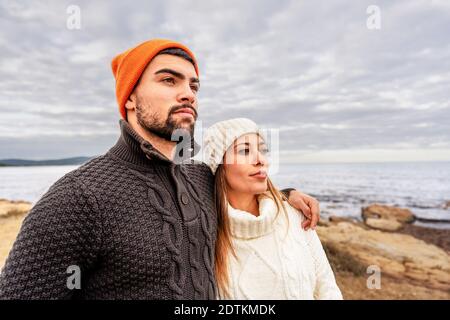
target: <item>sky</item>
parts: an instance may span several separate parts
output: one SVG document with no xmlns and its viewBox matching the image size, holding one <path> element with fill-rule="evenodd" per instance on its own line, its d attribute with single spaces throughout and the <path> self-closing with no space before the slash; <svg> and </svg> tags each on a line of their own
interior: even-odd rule
<svg viewBox="0 0 450 320">
<path fill-rule="evenodd" d="M 450 1 L 340 1 L 258 0 L 198 1 L 133 1 L 132 6 L 126 1 L 0 1 L 0 158 L 46 159 L 100 155 L 113 146 L 119 135 L 119 114 L 115 97 L 115 83 L 110 67 L 111 59 L 117 54 L 150 38 L 168 38 L 184 43 L 196 54 L 200 70 L 199 115 L 198 126 L 205 128 L 218 121 L 236 117 L 248 117 L 264 128 L 278 130 L 281 162 L 304 162 L 450 161 Z"/>
</svg>

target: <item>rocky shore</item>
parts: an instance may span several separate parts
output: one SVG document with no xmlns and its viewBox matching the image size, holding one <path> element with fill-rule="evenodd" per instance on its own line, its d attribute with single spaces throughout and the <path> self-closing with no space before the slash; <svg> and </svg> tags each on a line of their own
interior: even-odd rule
<svg viewBox="0 0 450 320">
<path fill-rule="evenodd" d="M 400 208 L 374 204 L 370 206 L 363 208 L 361 213 L 362 221 L 339 217 L 330 217 L 329 221 L 321 222 L 317 231 L 335 272 L 337 281 L 346 299 L 450 299 L 450 230 L 428 228 L 412 225 L 416 218 L 409 210 Z M 373 273 L 374 268 L 380 270 L 380 288 L 370 288 L 367 283 Z"/>
<path fill-rule="evenodd" d="M 336 276 L 337 281 L 345 299 L 450 299 L 450 230 L 444 230 L 420 227 L 413 224 L 415 217 L 409 210 L 375 204 L 362 209 L 361 215 L 362 221 L 339 217 L 330 217 L 329 221 L 322 221 L 317 230 Z M 31 207 L 30 203 L 19 201 L 0 200 L 0 268 L 3 266 L 9 251 L 16 237 L 24 218 Z M 379 271 L 379 286 L 373 286 L 374 269 Z"/>
</svg>

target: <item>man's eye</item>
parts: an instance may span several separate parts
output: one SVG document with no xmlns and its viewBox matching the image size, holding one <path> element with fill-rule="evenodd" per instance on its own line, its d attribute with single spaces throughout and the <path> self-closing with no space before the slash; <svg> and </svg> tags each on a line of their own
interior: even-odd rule
<svg viewBox="0 0 450 320">
<path fill-rule="evenodd" d="M 199 91 L 199 87 L 194 85 L 192 86 L 191 87 L 192 91 L 197 92 Z"/>
<path fill-rule="evenodd" d="M 173 78 L 164 78 L 163 81 L 169 83 L 174 84 L 175 82 Z"/>
<path fill-rule="evenodd" d="M 269 153 L 269 149 L 267 148 L 263 148 L 265 149 L 261 149 L 260 151 L 262 154 L 266 154 Z"/>
</svg>

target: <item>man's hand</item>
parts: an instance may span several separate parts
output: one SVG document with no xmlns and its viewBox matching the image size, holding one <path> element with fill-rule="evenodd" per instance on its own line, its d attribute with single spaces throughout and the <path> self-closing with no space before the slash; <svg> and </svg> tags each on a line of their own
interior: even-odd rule
<svg viewBox="0 0 450 320">
<path fill-rule="evenodd" d="M 320 214 L 319 203 L 316 199 L 308 195 L 303 193 L 296 190 L 292 190 L 289 194 L 288 203 L 298 210 L 302 212 L 306 219 L 303 221 L 302 226 L 304 230 L 308 230 L 310 228 L 314 230 L 320 218 Z"/>
</svg>

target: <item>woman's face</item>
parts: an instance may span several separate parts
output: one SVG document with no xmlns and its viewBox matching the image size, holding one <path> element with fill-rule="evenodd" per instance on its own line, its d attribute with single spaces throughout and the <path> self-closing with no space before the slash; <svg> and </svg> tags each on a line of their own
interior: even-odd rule
<svg viewBox="0 0 450 320">
<path fill-rule="evenodd" d="M 242 136 L 235 140 L 233 144 L 227 151 L 224 156 L 224 169 L 226 182 L 230 191 L 242 193 L 260 194 L 268 190 L 267 178 L 268 162 L 267 157 L 268 149 L 263 139 L 257 133 L 250 133 Z"/>
</svg>

